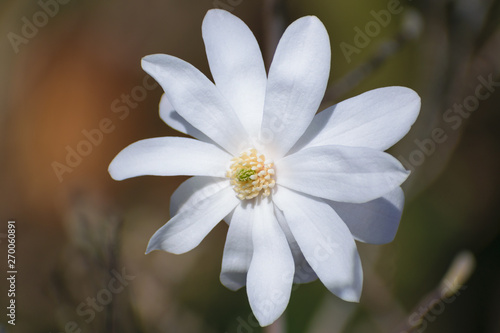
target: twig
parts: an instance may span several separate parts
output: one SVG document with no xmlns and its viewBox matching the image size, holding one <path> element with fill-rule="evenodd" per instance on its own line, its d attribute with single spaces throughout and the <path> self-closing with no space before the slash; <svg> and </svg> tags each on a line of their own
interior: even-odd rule
<svg viewBox="0 0 500 333">
<path fill-rule="evenodd" d="M 464 284 L 472 273 L 475 267 L 475 259 L 471 252 L 465 251 L 458 254 L 453 261 L 450 267 L 438 286 L 428 294 L 416 305 L 408 318 L 394 333 L 410 333 L 415 331 L 422 323 L 427 314 L 439 303 L 450 299 L 453 295 L 458 294 L 460 289 L 464 288 Z"/>
</svg>

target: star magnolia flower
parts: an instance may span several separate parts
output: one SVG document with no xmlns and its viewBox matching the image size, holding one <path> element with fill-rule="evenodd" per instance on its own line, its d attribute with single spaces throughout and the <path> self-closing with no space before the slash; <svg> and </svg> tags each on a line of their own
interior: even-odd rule
<svg viewBox="0 0 500 333">
<path fill-rule="evenodd" d="M 215 84 L 189 63 L 169 55 L 149 55 L 142 60 L 142 68 L 158 81 L 165 92 L 160 104 L 160 116 L 171 127 L 196 138 L 173 137 L 151 138 L 133 143 L 118 154 L 109 167 L 110 175 L 117 180 L 144 175 L 172 176 L 179 175 L 194 176 L 180 185 L 171 198 L 171 219 L 153 235 L 146 251 L 162 250 L 180 255 L 195 248 L 223 218 L 229 225 L 223 256 L 220 280 L 229 289 L 236 290 L 246 285 L 250 306 L 262 326 L 269 325 L 281 315 L 288 304 L 292 283 L 305 283 L 319 278 L 332 293 L 347 301 L 359 301 L 362 285 L 362 268 L 354 240 L 377 244 L 388 243 L 395 237 L 405 197 L 399 187 L 409 174 L 397 160 L 384 151 L 402 138 L 414 123 L 420 108 L 420 98 L 413 90 L 402 87 L 388 87 L 373 90 L 339 103 L 315 115 L 324 95 L 329 75 L 331 50 L 328 35 L 322 23 L 314 16 L 303 17 L 290 25 L 279 42 L 268 76 L 255 37 L 240 19 L 223 10 L 210 10 L 204 19 L 202 30 L 209 63 Z"/>
</svg>

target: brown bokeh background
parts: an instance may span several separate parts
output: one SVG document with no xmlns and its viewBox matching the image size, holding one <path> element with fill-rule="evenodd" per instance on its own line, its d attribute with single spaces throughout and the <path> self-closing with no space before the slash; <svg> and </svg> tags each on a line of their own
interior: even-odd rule
<svg viewBox="0 0 500 333">
<path fill-rule="evenodd" d="M 499 211 L 500 123 L 498 87 L 453 129 L 444 118 L 447 110 L 473 96 L 482 76 L 500 83 L 500 1 L 487 0 L 425 1 L 324 1 L 177 0 L 67 1 L 29 38 L 23 37 L 23 26 L 42 10 L 40 2 L 5 0 L 0 5 L 0 77 L 0 243 L 1 253 L 6 253 L 7 220 L 16 220 L 17 253 L 16 326 L 8 325 L 5 314 L 1 313 L 0 332 L 134 332 L 261 332 L 251 316 L 244 289 L 235 293 L 224 288 L 218 280 L 226 227 L 221 223 L 195 251 L 179 256 L 156 252 L 147 256 L 143 254 L 150 236 L 169 219 L 169 197 L 185 177 L 141 177 L 116 183 L 108 176 L 107 167 L 112 158 L 129 143 L 148 137 L 180 135 L 160 121 L 157 110 L 162 88 L 142 89 L 146 75 L 140 67 L 140 58 L 151 53 L 169 53 L 190 62 L 210 77 L 201 34 L 201 22 L 207 10 L 216 7 L 229 9 L 248 24 L 264 49 L 267 66 L 282 22 L 286 25 L 299 17 L 311 14 L 320 17 L 329 32 L 332 46 L 332 71 L 325 106 L 377 87 L 395 85 L 409 86 L 422 96 L 422 113 L 408 136 L 390 150 L 397 158 L 412 159 L 414 171 L 405 185 L 407 204 L 395 242 L 382 246 L 358 244 L 366 274 L 361 304 L 348 304 L 329 294 L 319 281 L 295 288 L 284 322 L 288 332 L 400 332 L 398 328 L 408 322 L 427 294 L 437 287 L 456 255 L 466 249 L 475 257 L 476 266 L 457 298 L 428 318 L 412 332 L 500 332 L 500 215 Z M 391 21 L 348 58 L 343 54 L 342 42 L 355 46 L 355 28 L 374 20 L 373 14 L 397 2 L 402 12 L 391 16 Z M 105 290 L 114 273 L 124 271 L 134 278 L 89 320 L 77 312 L 78 306 Z M 83 131 L 92 132 L 106 119 L 109 129 L 80 161 L 59 175 L 54 170 L 55 162 L 66 165 L 68 149 L 76 149 L 86 137 Z M 426 156 L 416 144 L 432 137 L 434 129 L 442 128 L 447 139 Z M 0 291 L 3 312 L 7 304 L 7 285 L 2 281 Z M 125 95 L 140 96 L 127 104 L 121 100 Z M 13 46 L 12 33 L 26 39 Z M 7 271 L 5 258 L 0 261 L 1 272 Z"/>
</svg>

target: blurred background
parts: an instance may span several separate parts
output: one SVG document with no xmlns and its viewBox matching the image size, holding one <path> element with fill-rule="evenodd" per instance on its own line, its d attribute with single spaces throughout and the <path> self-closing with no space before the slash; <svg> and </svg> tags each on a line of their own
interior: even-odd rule
<svg viewBox="0 0 500 333">
<path fill-rule="evenodd" d="M 16 220 L 16 326 L 9 325 L 4 313 L 0 318 L 0 332 L 280 332 L 309 333 L 360 332 L 500 332 L 500 111 L 500 0 L 360 0 L 344 1 L 310 0 L 269 1 L 259 0 L 84 0 L 1 0 L 0 11 L 0 247 L 7 254 L 7 220 Z M 233 293 L 219 283 L 219 271 L 227 226 L 221 222 L 197 249 L 180 256 L 159 252 L 143 255 L 150 236 L 169 219 L 169 197 L 185 177 L 141 177 L 120 182 L 112 181 L 107 172 L 108 164 L 121 149 L 138 139 L 179 134 L 160 121 L 157 110 L 162 91 L 140 68 L 140 57 L 159 52 L 185 59 L 210 77 L 201 34 L 201 22 L 210 8 L 225 8 L 244 20 L 256 35 L 268 65 L 278 38 L 287 24 L 304 15 L 318 15 L 331 35 L 332 69 L 325 107 L 368 90 L 384 86 L 401 85 L 414 89 L 422 98 L 422 112 L 409 135 L 389 151 L 413 172 L 404 187 L 408 199 L 396 239 L 384 246 L 358 244 L 366 279 L 360 304 L 345 303 L 329 293 L 319 281 L 295 287 L 286 314 L 280 323 L 268 329 L 259 328 L 252 315 L 244 289 Z M 6 311 L 8 285 L 0 282 L 1 308 Z M 442 294 L 443 286 L 455 282 L 455 296 Z M 0 269 L 7 272 L 6 259 L 0 260 Z"/>
</svg>

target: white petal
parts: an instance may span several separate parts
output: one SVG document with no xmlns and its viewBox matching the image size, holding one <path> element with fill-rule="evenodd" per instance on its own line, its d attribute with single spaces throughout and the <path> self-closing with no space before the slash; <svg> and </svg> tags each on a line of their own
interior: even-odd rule
<svg viewBox="0 0 500 333">
<path fill-rule="evenodd" d="M 195 176 L 188 179 L 181 184 L 173 193 L 170 200 L 170 216 L 173 216 L 188 209 L 199 206 L 201 201 L 215 194 L 221 190 L 230 186 L 229 180 L 225 178 Z"/>
<path fill-rule="evenodd" d="M 360 241 L 372 244 L 385 244 L 391 242 L 395 237 L 401 217 L 404 204 L 404 194 L 400 187 L 399 187 L 382 197 L 362 204 L 344 203 L 329 201 L 330 206 L 334 209 L 346 224 L 355 238 Z"/>
<path fill-rule="evenodd" d="M 407 134 L 418 115 L 420 108 L 420 98 L 417 93 L 408 88 L 395 86 L 376 89 L 367 92 L 339 103 L 323 111 L 316 115 L 307 130 L 293 149 L 293 151 L 309 147 L 327 145 L 338 145 L 366 147 L 384 151 L 389 148 Z"/>
<path fill-rule="evenodd" d="M 290 296 L 294 273 L 294 264 L 292 255 L 288 243 L 284 234 L 277 221 L 273 211 L 273 204 L 267 199 L 263 199 L 262 202 L 254 207 L 254 218 L 252 232 L 253 246 L 254 250 L 247 277 L 247 291 L 250 305 L 254 314 L 262 327 L 269 325 L 277 319 L 284 311 L 288 303 Z"/>
<path fill-rule="evenodd" d="M 253 251 L 252 238 L 252 227 L 254 219 L 253 209 L 245 209 L 243 205 L 239 205 L 230 215 L 229 219 L 230 223 L 224 251 L 221 275 L 221 282 L 228 288 L 232 290 L 237 290 L 245 286 L 248 269 L 251 261 Z M 274 213 L 285 235 L 291 249 L 295 265 L 294 283 L 307 283 L 316 280 L 317 276 L 303 255 L 285 220 L 283 213 L 275 206 Z M 234 215 L 238 216 L 233 220 Z"/>
<path fill-rule="evenodd" d="M 236 207 L 229 220 L 229 228 L 224 249 L 220 279 L 223 285 L 232 290 L 238 290 L 246 284 L 247 274 L 251 261 L 253 252 L 252 235 L 252 229 L 255 222 L 255 211 L 250 203 L 244 202 Z"/>
<path fill-rule="evenodd" d="M 168 176 L 183 175 L 199 175 L 206 176 L 225 177 L 225 173 L 231 156 L 216 146 L 193 139 L 176 137 L 162 137 L 138 141 L 126 147 L 114 158 L 109 167 L 109 172 L 113 179 L 120 180 L 143 175 Z"/>
<path fill-rule="evenodd" d="M 277 183 L 288 188 L 319 197 L 335 201 L 359 203 L 369 201 L 381 197 L 402 184 L 409 174 L 398 160 L 384 152 L 368 148 L 336 146 L 322 146 L 305 149 L 284 158 L 276 162 Z"/>
<path fill-rule="evenodd" d="M 170 102 L 165 94 L 163 94 L 160 101 L 159 108 L 160 118 L 168 125 L 174 129 L 180 132 L 191 136 L 199 140 L 210 143 L 215 143 L 211 139 L 194 127 L 181 116 L 179 114 L 174 108 Z"/>
<path fill-rule="evenodd" d="M 331 207 L 321 200 L 280 187 L 277 192 L 273 194 L 273 200 L 283 212 L 290 228 L 305 257 L 324 285 L 334 294 L 347 301 L 358 301 L 361 293 L 363 276 L 361 264 L 354 240 L 348 228 Z"/>
<path fill-rule="evenodd" d="M 212 9 L 206 14 L 202 28 L 207 56 L 211 72 L 217 87 L 231 105 L 251 137 L 257 137 L 261 127 L 267 79 L 264 64 L 259 46 L 253 34 L 243 21 L 226 11 L 217 9 Z"/>
<path fill-rule="evenodd" d="M 184 210 L 172 218 L 153 235 L 149 242 L 146 253 L 156 250 L 162 250 L 176 254 L 186 253 L 196 247 L 217 224 L 232 210 L 239 204 L 240 200 L 234 195 L 234 191 L 228 187 L 200 201 L 199 204 L 191 209 Z"/>
<path fill-rule="evenodd" d="M 193 66 L 183 60 L 167 55 L 157 54 L 144 57 L 142 61 L 142 68 L 160 83 L 173 107 L 184 119 L 229 152 L 236 155 L 249 145 L 248 136 L 240 121 L 229 104 L 209 79 Z"/>
<path fill-rule="evenodd" d="M 310 266 L 304 256 L 297 242 L 290 229 L 282 211 L 275 206 L 274 211 L 276 217 L 282 229 L 286 236 L 288 242 L 291 249 L 295 264 L 295 270 L 294 283 L 307 283 L 315 280 L 318 278 L 315 272 Z"/>
<path fill-rule="evenodd" d="M 293 146 L 309 125 L 318 109 L 324 95 L 329 75 L 330 65 L 330 48 L 329 37 L 323 24 L 314 16 L 307 16 L 299 19 L 290 25 L 283 35 L 279 43 L 270 68 L 265 102 L 261 136 L 260 140 L 263 145 L 272 147 L 266 149 L 275 160 L 285 155 L 288 150 Z"/>
</svg>

